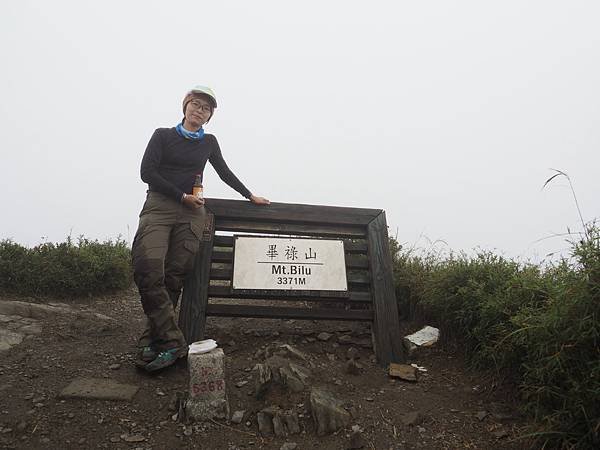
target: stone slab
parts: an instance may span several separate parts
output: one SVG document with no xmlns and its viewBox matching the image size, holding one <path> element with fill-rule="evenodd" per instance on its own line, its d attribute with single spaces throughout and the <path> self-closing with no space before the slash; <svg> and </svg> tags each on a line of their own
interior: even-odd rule
<svg viewBox="0 0 600 450">
<path fill-rule="evenodd" d="M 0 352 L 5 351 L 9 349 L 13 346 L 21 343 L 24 337 L 22 334 L 6 329 L 0 328 Z"/>
<path fill-rule="evenodd" d="M 79 398 L 105 400 L 131 401 L 139 389 L 138 386 L 119 383 L 109 379 L 85 378 L 77 378 L 64 388 L 60 394 L 60 398 Z"/>
<path fill-rule="evenodd" d="M 389 376 L 399 378 L 408 381 L 417 381 L 417 369 L 410 365 L 402 364 L 390 363 L 389 368 Z"/>
<path fill-rule="evenodd" d="M 0 301 L 0 314 L 7 316 L 13 315 L 41 320 L 42 319 L 73 315 L 75 316 L 110 321 L 113 319 L 103 314 L 88 311 L 80 311 L 67 306 L 53 306 L 45 304 L 32 303 L 19 301 L 3 301 Z"/>
</svg>

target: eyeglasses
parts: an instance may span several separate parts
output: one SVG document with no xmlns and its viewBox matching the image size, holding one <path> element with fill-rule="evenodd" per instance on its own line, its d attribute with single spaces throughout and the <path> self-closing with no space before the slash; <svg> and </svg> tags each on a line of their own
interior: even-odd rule
<svg viewBox="0 0 600 450">
<path fill-rule="evenodd" d="M 210 105 L 202 103 L 198 101 L 194 100 L 189 103 L 194 109 L 199 109 L 203 111 L 204 112 L 210 112 L 212 111 L 212 107 Z"/>
</svg>

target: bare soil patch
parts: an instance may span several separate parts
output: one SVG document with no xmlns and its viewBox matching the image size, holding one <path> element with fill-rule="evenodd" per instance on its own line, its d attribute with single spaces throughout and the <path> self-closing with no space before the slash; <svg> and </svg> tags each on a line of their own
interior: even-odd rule
<svg viewBox="0 0 600 450">
<path fill-rule="evenodd" d="M 346 374 L 345 367 L 349 346 L 338 342 L 341 336 L 351 336 L 357 341 L 370 341 L 370 327 L 364 324 L 341 322 L 208 318 L 206 336 L 215 339 L 226 354 L 226 385 L 231 411 L 246 410 L 240 425 L 221 420 L 198 423 L 181 423 L 173 419 L 176 394 L 187 391 L 188 375 L 186 364 L 182 363 L 153 376 L 137 370 L 133 363 L 136 339 L 143 326 L 144 317 L 135 289 L 115 295 L 69 301 L 74 309 L 94 311 L 112 317 L 112 321 L 95 320 L 91 314 L 56 316 L 38 319 L 43 333 L 32 335 L 0 355 L 0 448 L 27 449 L 280 449 L 284 443 L 296 443 L 298 449 L 348 449 L 352 424 L 360 427 L 365 449 L 508 449 L 523 448 L 515 439 L 521 422 L 510 391 L 497 388 L 489 376 L 466 369 L 461 356 L 443 343 L 420 351 L 410 362 L 426 368 L 416 384 L 393 379 L 376 363 L 371 348 L 355 346 L 361 367 L 357 375 Z M 308 391 L 293 394 L 277 388 L 258 401 L 254 396 L 253 367 L 258 361 L 256 351 L 275 343 L 291 345 L 308 355 L 312 365 L 312 385 L 325 388 L 342 401 L 352 416 L 351 426 L 332 435 L 318 437 L 309 410 Z M 65 399 L 58 398 L 61 390 L 77 377 L 104 378 L 140 387 L 132 402 Z M 301 433 L 285 437 L 262 437 L 258 432 L 256 415 L 260 410 L 273 404 L 299 413 Z M 49 303 L 54 300 L 13 298 L 14 300 Z M 416 331 L 410 324 L 403 324 L 403 334 Z M 332 335 L 326 342 L 317 338 L 322 331 Z"/>
</svg>

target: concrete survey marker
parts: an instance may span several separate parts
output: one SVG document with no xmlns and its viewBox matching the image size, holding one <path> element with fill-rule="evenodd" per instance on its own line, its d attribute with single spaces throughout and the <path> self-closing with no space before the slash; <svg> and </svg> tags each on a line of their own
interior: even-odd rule
<svg viewBox="0 0 600 450">
<path fill-rule="evenodd" d="M 217 418 L 229 418 L 229 405 L 225 388 L 224 359 L 224 354 L 222 348 L 216 348 L 206 353 L 196 354 L 192 353 L 188 355 L 188 364 L 190 375 L 190 389 L 188 401 L 186 407 L 188 416 L 199 420 Z"/>
<path fill-rule="evenodd" d="M 86 378 L 77 378 L 71 382 L 68 386 L 64 388 L 60 394 L 60 398 L 80 398 L 106 400 L 131 401 L 140 388 L 137 386 L 119 383 L 108 379 Z"/>
</svg>

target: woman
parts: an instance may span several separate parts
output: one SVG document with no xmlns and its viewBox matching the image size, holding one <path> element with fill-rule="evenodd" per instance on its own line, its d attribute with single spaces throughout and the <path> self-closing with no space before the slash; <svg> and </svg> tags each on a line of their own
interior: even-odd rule
<svg viewBox="0 0 600 450">
<path fill-rule="evenodd" d="M 207 160 L 211 163 L 222 180 L 256 205 L 269 205 L 269 200 L 252 194 L 226 165 L 215 136 L 204 133 L 203 125 L 210 120 L 217 106 L 216 97 L 210 87 L 196 86 L 186 94 L 183 100 L 184 120 L 174 128 L 158 128 L 151 137 L 141 163 L 141 178 L 149 187 L 146 201 L 140 214 L 139 226 L 134 239 L 132 250 L 135 282 L 139 290 L 143 309 L 147 317 L 147 326 L 139 341 L 140 352 L 135 364 L 151 372 L 170 366 L 178 359 L 187 355 L 187 344 L 177 322 L 174 311 L 186 276 L 192 268 L 195 254 L 199 248 L 201 235 L 206 217 L 203 200 L 191 194 L 196 175 L 202 176 Z"/>
</svg>

